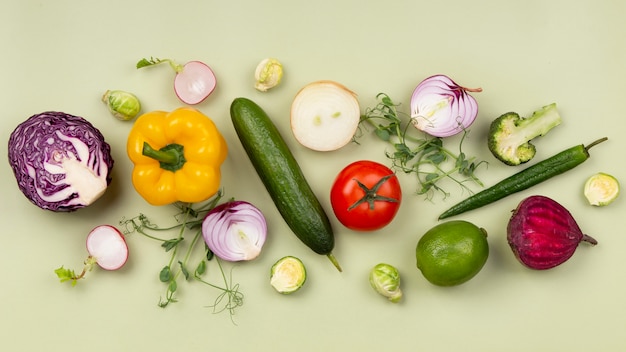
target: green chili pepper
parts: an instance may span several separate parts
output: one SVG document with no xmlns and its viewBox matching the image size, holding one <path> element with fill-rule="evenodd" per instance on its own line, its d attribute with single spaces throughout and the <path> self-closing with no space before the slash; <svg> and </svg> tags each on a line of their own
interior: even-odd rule
<svg viewBox="0 0 626 352">
<path fill-rule="evenodd" d="M 609 139 L 605 137 L 593 142 L 587 146 L 581 145 L 574 146 L 517 173 L 484 190 L 473 195 L 453 206 L 439 216 L 439 220 L 460 214 L 486 205 L 494 202 L 512 194 L 522 191 L 560 174 L 572 169 L 587 160 L 590 156 L 588 150 L 592 147 Z"/>
</svg>

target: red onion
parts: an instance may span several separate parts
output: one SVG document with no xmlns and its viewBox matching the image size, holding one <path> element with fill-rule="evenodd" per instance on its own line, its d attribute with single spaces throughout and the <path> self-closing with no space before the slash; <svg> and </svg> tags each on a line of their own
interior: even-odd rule
<svg viewBox="0 0 626 352">
<path fill-rule="evenodd" d="M 569 211 L 557 202 L 545 196 L 532 196 L 523 200 L 515 210 L 508 224 L 507 231 L 508 242 L 518 260 L 523 264 L 531 269 L 542 270 L 553 268 L 567 261 L 574 253 L 580 242 L 587 242 L 593 245 L 597 244 L 596 240 L 582 232 L 575 220 Z"/>
<path fill-rule="evenodd" d="M 444 75 L 434 75 L 425 79 L 415 88 L 411 100 L 411 116 L 413 125 L 418 129 L 435 137 L 448 137 L 459 133 L 470 126 L 474 121 L 478 113 L 478 108 L 476 100 L 467 92 L 481 92 L 482 88 L 470 89 L 458 85 L 448 77 Z"/>
<path fill-rule="evenodd" d="M 232 201 L 217 206 L 209 212 L 203 221 L 202 228 L 202 232 L 205 242 L 209 248 L 215 255 L 224 260 L 231 261 L 245 261 L 254 259 L 259 255 L 266 239 L 267 233 L 267 227 L 266 220 L 260 210 L 250 203 L 243 201 Z"/>
</svg>

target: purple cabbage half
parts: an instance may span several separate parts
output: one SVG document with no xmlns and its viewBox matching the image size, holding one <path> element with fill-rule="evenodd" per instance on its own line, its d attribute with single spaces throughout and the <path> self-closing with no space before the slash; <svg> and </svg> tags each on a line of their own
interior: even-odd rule
<svg viewBox="0 0 626 352">
<path fill-rule="evenodd" d="M 111 171 L 113 164 L 110 148 L 100 131 L 84 118 L 60 112 L 44 112 L 32 116 L 17 126 L 11 135 L 8 144 L 8 158 L 20 189 L 29 200 L 40 208 L 58 212 L 70 212 L 90 205 L 104 193 L 111 181 Z"/>
</svg>

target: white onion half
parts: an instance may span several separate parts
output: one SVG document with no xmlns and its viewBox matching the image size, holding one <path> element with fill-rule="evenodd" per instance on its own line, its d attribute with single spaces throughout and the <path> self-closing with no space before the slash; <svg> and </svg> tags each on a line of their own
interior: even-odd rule
<svg viewBox="0 0 626 352">
<path fill-rule="evenodd" d="M 418 129 L 430 135 L 437 137 L 447 137 L 460 133 L 470 126 L 476 118 L 478 113 L 478 106 L 476 100 L 467 92 L 481 92 L 481 88 L 471 89 L 460 86 L 448 77 L 444 75 L 434 75 L 423 80 L 414 90 L 410 103 L 412 123 Z"/>
<path fill-rule="evenodd" d="M 267 233 L 267 227 L 266 220 L 260 210 L 250 203 L 243 201 L 232 201 L 218 206 L 209 212 L 203 221 L 202 226 L 202 232 L 205 243 L 214 254 L 221 259 L 228 261 L 246 261 L 254 259 L 259 255 L 266 239 Z"/>
<path fill-rule="evenodd" d="M 291 109 L 291 126 L 295 139 L 304 146 L 317 151 L 332 151 L 342 147 L 351 141 L 358 127 L 360 119 L 360 107 L 355 93 L 339 83 L 327 80 L 311 82 L 301 89 L 294 98 Z"/>
</svg>

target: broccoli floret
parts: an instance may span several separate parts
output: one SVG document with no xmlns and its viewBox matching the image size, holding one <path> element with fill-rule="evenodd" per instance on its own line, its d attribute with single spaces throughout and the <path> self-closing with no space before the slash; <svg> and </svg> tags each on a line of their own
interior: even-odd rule
<svg viewBox="0 0 626 352">
<path fill-rule="evenodd" d="M 561 123 L 561 118 L 557 110 L 555 103 L 543 107 L 533 113 L 531 117 L 527 118 L 520 117 L 516 112 L 509 112 L 502 115 L 493 121 L 490 127 L 488 139 L 488 148 L 496 158 L 508 165 L 517 165 L 528 162 L 535 156 L 536 150 L 534 145 L 529 142 L 536 137 L 542 136 Z"/>
</svg>

